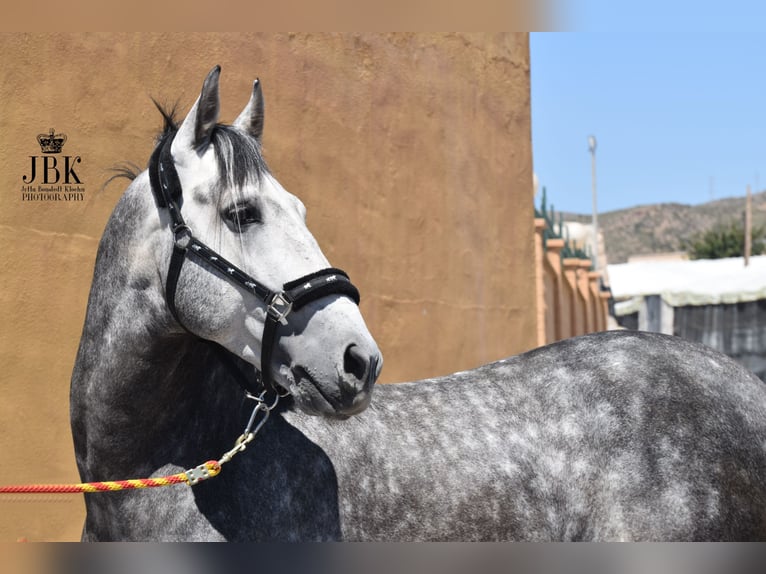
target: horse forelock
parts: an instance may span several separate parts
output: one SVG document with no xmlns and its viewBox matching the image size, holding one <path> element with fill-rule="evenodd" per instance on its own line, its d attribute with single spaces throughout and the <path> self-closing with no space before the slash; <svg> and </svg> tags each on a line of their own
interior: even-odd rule
<svg viewBox="0 0 766 574">
<path fill-rule="evenodd" d="M 253 137 L 229 125 L 223 124 L 217 124 L 211 134 L 210 143 L 213 147 L 222 185 L 216 186 L 221 190 L 228 188 L 241 188 L 248 182 L 259 182 L 262 176 L 268 172 L 268 167 L 263 157 L 260 143 Z M 154 101 L 164 119 L 163 128 L 156 141 L 155 149 L 161 147 L 174 138 L 180 126 L 176 116 L 176 105 L 168 109 Z"/>
<path fill-rule="evenodd" d="M 213 131 L 211 137 L 211 145 L 213 145 L 221 177 L 228 185 L 240 188 L 250 181 L 259 182 L 263 174 L 268 173 L 268 168 L 262 154 L 260 143 L 254 138 L 229 125 L 218 124 Z"/>
</svg>

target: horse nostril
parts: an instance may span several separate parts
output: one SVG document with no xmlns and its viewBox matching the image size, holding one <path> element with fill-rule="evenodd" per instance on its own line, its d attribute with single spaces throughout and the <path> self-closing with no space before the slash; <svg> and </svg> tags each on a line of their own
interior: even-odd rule
<svg viewBox="0 0 766 574">
<path fill-rule="evenodd" d="M 353 375 L 357 380 L 363 380 L 367 371 L 368 365 L 368 359 L 358 350 L 356 345 L 352 343 L 346 349 L 344 355 L 344 371 L 349 374 Z"/>
</svg>

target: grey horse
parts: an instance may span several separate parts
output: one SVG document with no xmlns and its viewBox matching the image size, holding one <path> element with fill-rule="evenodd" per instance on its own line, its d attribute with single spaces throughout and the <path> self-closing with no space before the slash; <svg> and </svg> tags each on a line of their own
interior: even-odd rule
<svg viewBox="0 0 766 574">
<path fill-rule="evenodd" d="M 296 277 L 323 269 L 328 264 L 305 225 L 303 205 L 274 179 L 262 159 L 263 98 L 257 81 L 246 109 L 230 127 L 218 123 L 218 73 L 216 67 L 204 81 L 200 97 L 179 127 L 169 114 L 161 141 L 183 194 L 178 200 L 185 227 L 179 227 L 167 205 L 161 205 L 150 172 L 136 174 L 108 222 L 99 247 L 85 323 L 71 383 L 71 419 L 78 467 L 83 481 L 162 476 L 184 471 L 229 450 L 248 422 L 254 403 L 238 384 L 266 370 L 283 396 L 251 443 L 224 465 L 221 474 L 192 486 L 87 494 L 83 540 L 380 541 L 575 540 L 766 540 L 766 389 L 761 381 L 722 354 L 677 338 L 637 332 L 608 332 L 567 340 L 472 370 L 437 379 L 374 387 L 381 365 L 380 353 L 350 296 L 333 292 L 315 299 L 278 324 L 273 353 L 264 361 L 262 344 L 270 307 L 207 260 L 188 258 L 178 270 L 169 301 L 168 282 L 175 245 L 185 242 L 187 229 L 274 292 Z"/>
</svg>

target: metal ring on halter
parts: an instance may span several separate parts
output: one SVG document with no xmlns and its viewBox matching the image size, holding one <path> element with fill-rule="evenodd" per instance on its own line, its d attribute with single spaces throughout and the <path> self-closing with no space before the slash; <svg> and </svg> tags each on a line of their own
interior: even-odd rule
<svg viewBox="0 0 766 574">
<path fill-rule="evenodd" d="M 266 405 L 265 396 L 268 391 L 264 389 L 258 397 L 248 392 L 245 392 L 246 397 L 257 402 L 260 406 L 261 404 L 265 410 L 270 411 L 274 409 L 278 403 L 280 396 L 287 396 L 285 395 L 280 395 L 277 393 L 273 402 L 270 406 Z"/>
<path fill-rule="evenodd" d="M 193 237 L 193 232 L 191 228 L 185 223 L 181 223 L 173 228 L 174 241 L 176 246 L 182 249 L 186 249 L 192 241 Z"/>
<path fill-rule="evenodd" d="M 278 397 L 283 398 L 288 396 L 292 394 L 291 393 L 290 390 L 286 389 L 281 385 L 276 383 L 275 388 L 275 393 L 276 393 Z M 278 388 L 281 388 L 283 392 L 279 392 Z M 275 400 L 274 406 L 276 406 L 276 402 Z"/>
</svg>

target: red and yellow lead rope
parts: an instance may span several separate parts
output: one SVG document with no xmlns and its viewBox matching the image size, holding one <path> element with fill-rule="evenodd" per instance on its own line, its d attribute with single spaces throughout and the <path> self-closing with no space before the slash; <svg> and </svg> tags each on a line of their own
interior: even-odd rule
<svg viewBox="0 0 766 574">
<path fill-rule="evenodd" d="M 221 471 L 221 466 L 229 461 L 237 454 L 245 450 L 248 443 L 252 441 L 278 403 L 280 396 L 276 396 L 272 404 L 268 405 L 264 398 L 268 391 L 264 391 L 258 398 L 249 394 L 245 395 L 256 402 L 255 406 L 243 434 L 237 439 L 233 447 L 218 460 L 210 460 L 196 467 L 180 473 L 163 477 L 134 479 L 100 482 L 94 482 L 71 484 L 40 484 L 5 486 L 0 486 L 0 494 L 30 494 L 47 493 L 56 494 L 110 492 L 131 489 L 142 489 L 169 486 L 179 484 L 186 484 L 193 486 L 199 482 L 217 476 Z M 260 412 L 262 417 L 256 424 L 257 416 Z"/>
<path fill-rule="evenodd" d="M 212 460 L 187 471 L 163 477 L 133 479 L 112 481 L 71 484 L 41 484 L 6 486 L 0 486 L 0 494 L 6 493 L 61 493 L 65 494 L 105 492 L 132 489 L 139 489 L 169 486 L 177 484 L 187 484 L 194 485 L 201 481 L 218 475 L 221 470 L 221 464 L 217 461 Z"/>
</svg>

